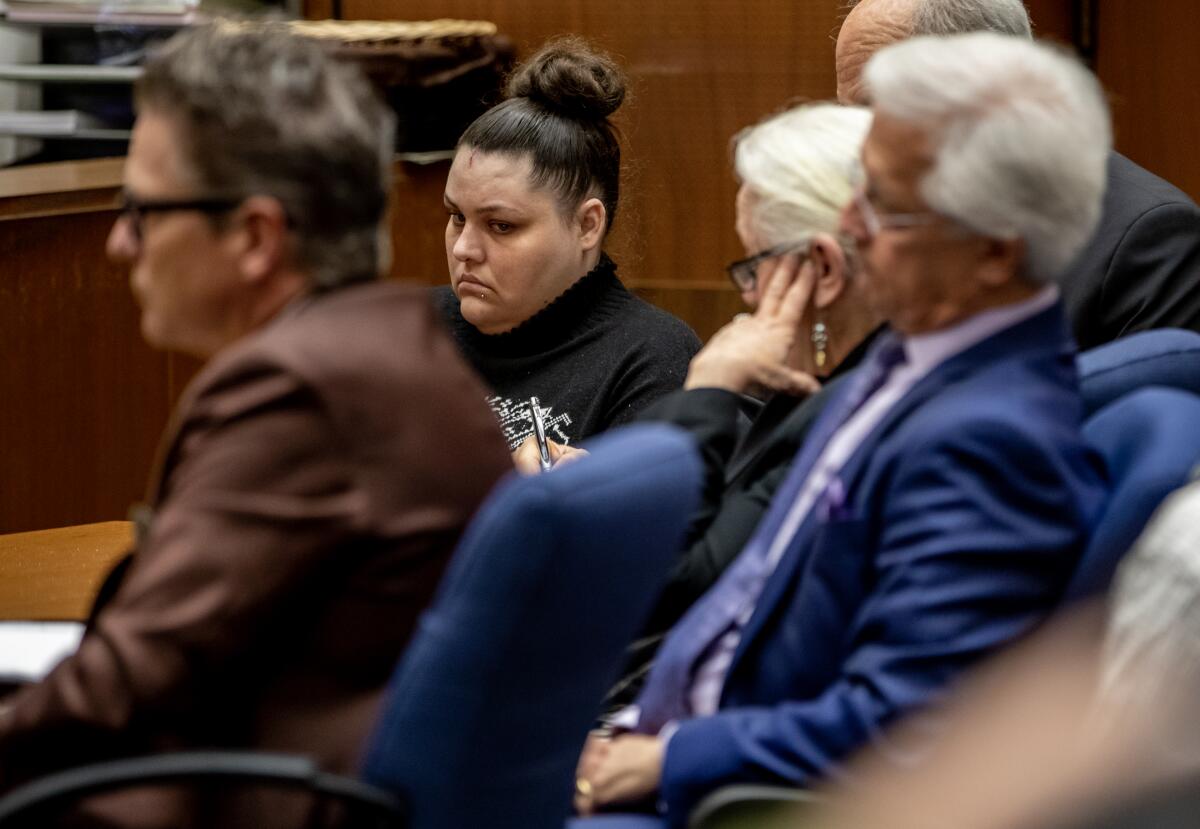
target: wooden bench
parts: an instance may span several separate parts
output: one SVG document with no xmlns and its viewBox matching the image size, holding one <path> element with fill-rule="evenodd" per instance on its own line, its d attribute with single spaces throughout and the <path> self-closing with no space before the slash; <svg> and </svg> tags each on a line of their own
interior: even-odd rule
<svg viewBox="0 0 1200 829">
<path fill-rule="evenodd" d="M 133 526 L 130 522 L 113 521 L 29 532 L 0 535 L 0 620 L 85 620 L 97 591 L 111 568 L 133 545 Z"/>
</svg>

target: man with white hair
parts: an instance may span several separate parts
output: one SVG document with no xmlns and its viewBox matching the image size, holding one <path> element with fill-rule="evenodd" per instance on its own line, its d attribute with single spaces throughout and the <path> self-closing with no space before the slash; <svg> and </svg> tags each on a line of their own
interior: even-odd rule
<svg viewBox="0 0 1200 829">
<path fill-rule="evenodd" d="M 696 801 L 722 784 L 762 782 L 807 785 L 836 771 L 844 757 L 877 737 L 894 718 L 927 705 L 974 662 L 1029 631 L 1052 609 L 1083 548 L 1106 491 L 1099 460 L 1083 441 L 1073 346 L 1055 282 L 1092 233 L 1100 210 L 1110 130 L 1101 88 L 1087 70 L 1058 51 L 1017 38 L 982 34 L 910 40 L 879 52 L 865 70 L 875 118 L 863 146 L 864 179 L 841 223 L 859 245 L 864 294 L 890 325 L 822 412 L 757 531 L 737 560 L 671 632 L 627 722 L 633 733 L 588 742 L 578 768 L 576 807 L 584 813 L 657 795 L 668 826 L 682 826 Z M 644 816 L 585 818 L 581 826 L 649 826 L 657 819 Z M 912 744 L 880 750 L 912 753 Z"/>
<path fill-rule="evenodd" d="M 1132 332 L 1163 327 L 1177 327 L 1200 330 L 1200 208 L 1182 191 L 1114 151 L 1107 160 L 1107 187 L 1098 229 L 1059 283 L 1079 348 L 1091 348 Z M 866 103 L 861 72 L 869 58 L 880 48 L 909 37 L 989 31 L 1030 39 L 1032 34 L 1028 15 L 1022 0 L 855 0 L 839 32 L 835 58 L 838 98 L 845 103 Z"/>
</svg>

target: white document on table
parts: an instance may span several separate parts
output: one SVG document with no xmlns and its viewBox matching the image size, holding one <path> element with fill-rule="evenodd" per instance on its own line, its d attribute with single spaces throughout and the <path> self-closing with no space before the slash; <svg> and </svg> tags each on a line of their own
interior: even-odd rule
<svg viewBox="0 0 1200 829">
<path fill-rule="evenodd" d="M 65 657 L 75 652 L 84 634 L 84 624 L 77 622 L 30 622 L 2 621 L 0 625 L 0 682 L 15 683 L 35 682 L 42 678 Z"/>
</svg>

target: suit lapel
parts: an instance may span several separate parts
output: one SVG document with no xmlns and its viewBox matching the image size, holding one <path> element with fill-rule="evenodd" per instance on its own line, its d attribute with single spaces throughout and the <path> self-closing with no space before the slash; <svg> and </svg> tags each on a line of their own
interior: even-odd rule
<svg viewBox="0 0 1200 829">
<path fill-rule="evenodd" d="M 1061 354 L 1069 359 L 1074 349 L 1059 302 L 1048 309 L 977 344 L 937 366 L 911 388 L 888 412 L 846 462 L 838 476 L 847 490 L 847 500 L 852 501 L 865 465 L 881 442 L 917 408 L 951 385 L 980 367 L 1001 360 L 1015 359 L 1024 360 L 1039 356 Z M 795 583 L 813 549 L 812 540 L 822 522 L 814 508 L 804 520 L 782 556 L 774 573 L 769 577 L 752 616 L 742 634 L 727 676 L 733 676 L 743 656 L 767 623 L 784 604 L 783 598 L 795 593 Z M 804 446 L 798 454 L 798 458 L 820 451 L 821 447 Z"/>
</svg>

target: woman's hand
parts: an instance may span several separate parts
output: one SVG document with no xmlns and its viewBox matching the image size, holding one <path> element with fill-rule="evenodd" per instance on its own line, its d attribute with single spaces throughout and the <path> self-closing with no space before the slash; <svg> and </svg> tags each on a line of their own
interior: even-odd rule
<svg viewBox="0 0 1200 829">
<path fill-rule="evenodd" d="M 623 734 L 614 738 L 592 734 L 587 740 L 577 768 L 574 804 L 578 814 L 585 816 L 610 805 L 640 800 L 654 793 L 660 786 L 664 754 L 664 742 L 659 737 L 634 734 Z"/>
<path fill-rule="evenodd" d="M 798 254 L 790 254 L 775 261 L 766 282 L 767 288 L 754 314 L 741 314 L 716 333 L 691 362 L 684 387 L 688 389 L 705 387 L 720 388 L 739 393 L 747 393 L 761 389 L 798 395 L 812 393 L 819 389 L 819 384 L 812 376 L 787 366 L 786 360 L 797 340 L 801 318 L 813 292 L 815 272 L 812 262 Z"/>
<path fill-rule="evenodd" d="M 512 454 L 513 463 L 518 472 L 525 475 L 535 475 L 541 473 L 540 456 L 535 437 L 530 434 Z M 557 466 L 561 463 L 569 463 L 588 455 L 586 450 L 557 443 L 547 439 L 552 468 Z"/>
</svg>

